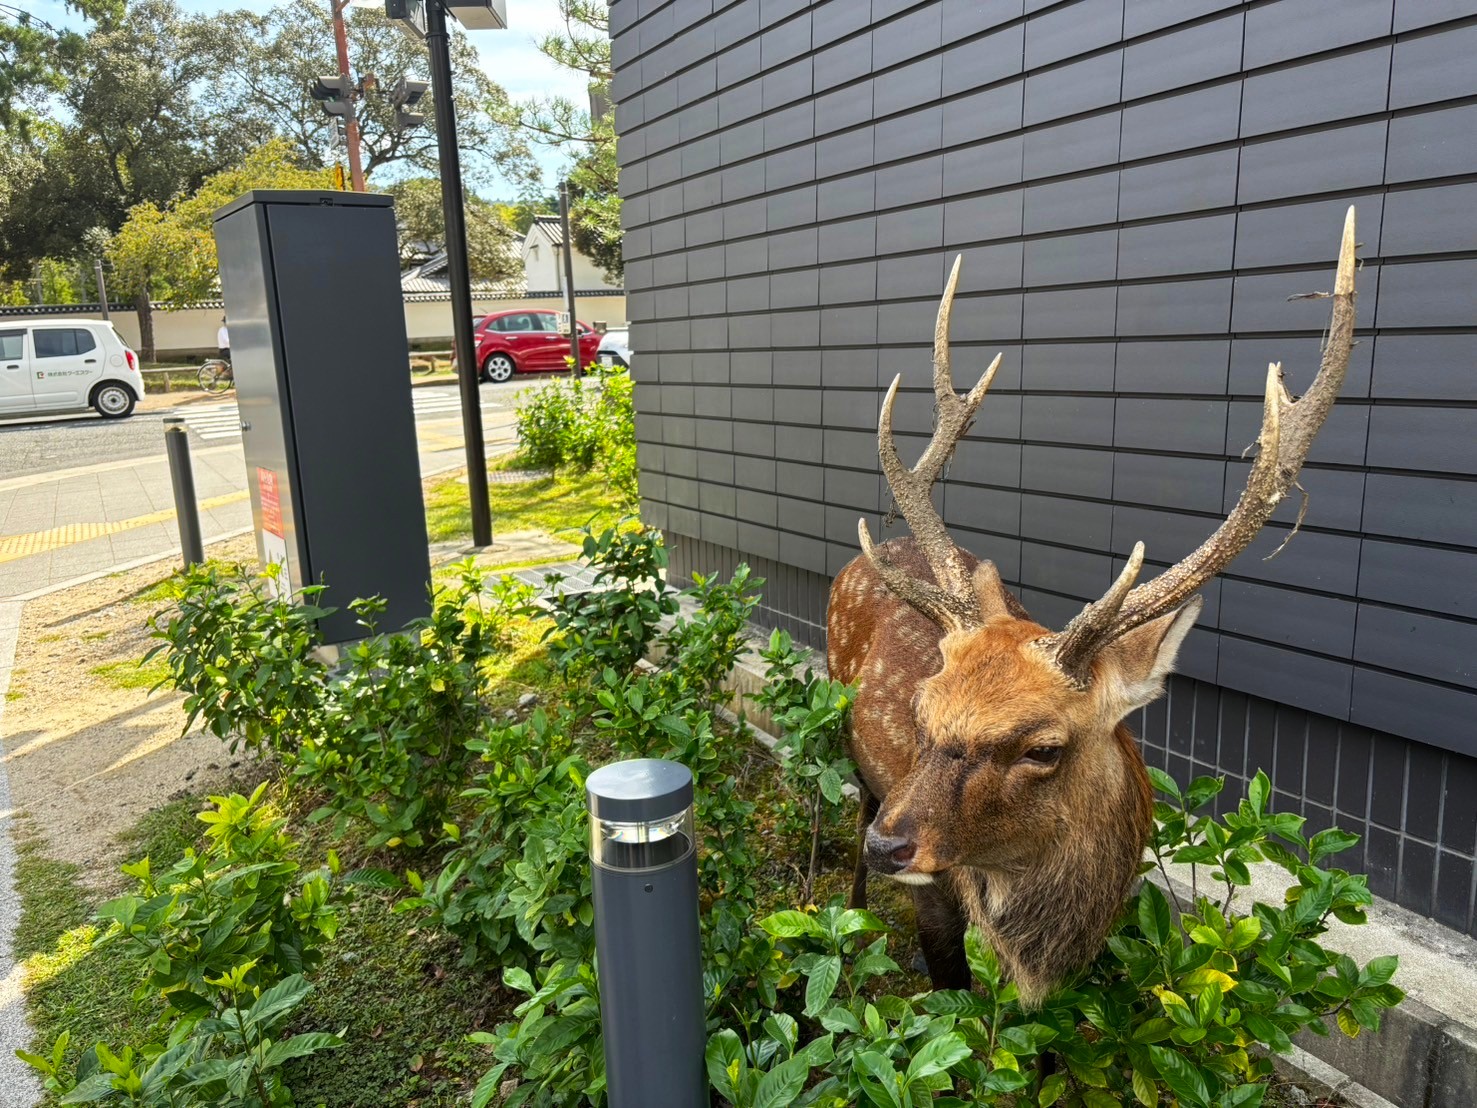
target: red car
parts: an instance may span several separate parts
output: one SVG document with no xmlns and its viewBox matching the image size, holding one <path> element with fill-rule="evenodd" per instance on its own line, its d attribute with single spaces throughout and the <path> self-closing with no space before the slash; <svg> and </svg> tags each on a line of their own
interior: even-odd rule
<svg viewBox="0 0 1477 1108">
<path fill-rule="evenodd" d="M 570 351 L 568 332 L 559 330 L 555 311 L 511 310 L 487 315 L 478 322 L 474 331 L 481 381 L 506 382 L 516 372 L 564 370 Z M 583 323 L 578 323 L 582 366 L 588 367 L 595 362 L 601 336 Z"/>
</svg>

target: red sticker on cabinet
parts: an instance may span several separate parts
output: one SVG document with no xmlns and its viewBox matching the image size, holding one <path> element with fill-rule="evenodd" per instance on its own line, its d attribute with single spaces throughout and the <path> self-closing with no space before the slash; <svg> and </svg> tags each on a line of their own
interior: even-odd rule
<svg viewBox="0 0 1477 1108">
<path fill-rule="evenodd" d="M 263 530 L 281 538 L 285 538 L 276 474 L 267 468 L 258 467 L 258 471 Z"/>
</svg>

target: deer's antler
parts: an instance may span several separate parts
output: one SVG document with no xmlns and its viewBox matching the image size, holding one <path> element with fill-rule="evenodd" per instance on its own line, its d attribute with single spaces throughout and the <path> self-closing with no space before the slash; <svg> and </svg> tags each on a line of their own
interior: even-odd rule
<svg viewBox="0 0 1477 1108">
<path fill-rule="evenodd" d="M 1352 205 L 1346 215 L 1333 295 L 1332 319 L 1318 374 L 1308 391 L 1294 403 L 1284 385 L 1280 363 L 1269 364 L 1257 456 L 1239 501 L 1218 529 L 1195 551 L 1151 581 L 1132 588 L 1143 562 L 1144 544 L 1138 543 L 1121 576 L 1102 598 L 1088 605 L 1064 630 L 1043 641 L 1062 670 L 1079 683 L 1085 682 L 1093 658 L 1107 643 L 1157 617 L 1180 607 L 1250 544 L 1295 482 L 1314 438 L 1326 418 L 1344 381 L 1353 342 L 1355 319 L 1356 217 Z"/>
<path fill-rule="evenodd" d="M 947 464 L 960 438 L 966 433 L 1002 359 L 998 354 L 974 387 L 963 397 L 954 392 L 948 338 L 950 314 L 962 262 L 961 256 L 955 260 L 940 304 L 935 331 L 933 366 L 936 406 L 934 435 L 914 467 L 906 467 L 899 456 L 892 432 L 893 410 L 902 375 L 895 377 L 886 395 L 879 419 L 879 452 L 882 468 L 894 498 L 932 569 L 936 583 L 921 581 L 887 559 L 886 554 L 874 545 L 865 518 L 858 523 L 862 549 L 891 591 L 946 628 L 954 631 L 980 625 L 981 616 L 965 557 L 954 543 L 931 499 L 931 488 Z"/>
</svg>

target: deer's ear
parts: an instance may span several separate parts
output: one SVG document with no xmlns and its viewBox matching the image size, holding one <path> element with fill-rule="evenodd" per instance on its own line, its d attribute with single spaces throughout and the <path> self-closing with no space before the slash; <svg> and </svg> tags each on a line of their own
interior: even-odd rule
<svg viewBox="0 0 1477 1108">
<path fill-rule="evenodd" d="M 1183 641 L 1198 618 L 1203 602 L 1197 595 L 1175 611 L 1151 621 L 1118 638 L 1103 651 L 1099 673 L 1112 709 L 1118 719 L 1158 698 L 1162 694 L 1166 677 L 1172 672 Z"/>
</svg>

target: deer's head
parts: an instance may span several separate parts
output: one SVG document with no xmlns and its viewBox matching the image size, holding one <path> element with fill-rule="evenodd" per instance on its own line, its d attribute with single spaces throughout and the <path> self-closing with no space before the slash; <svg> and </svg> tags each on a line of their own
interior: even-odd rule
<svg viewBox="0 0 1477 1108">
<path fill-rule="evenodd" d="M 1001 361 L 998 356 L 972 390 L 962 397 L 953 388 L 948 345 L 949 316 L 959 271 L 957 260 L 940 305 L 934 346 L 935 433 L 913 467 L 902 463 L 892 437 L 892 415 L 900 378 L 888 390 L 879 421 L 879 449 L 884 474 L 931 572 L 923 575 L 874 544 L 865 520 L 859 527 L 862 549 L 889 590 L 940 626 L 943 668 L 922 684 L 912 708 L 918 747 L 912 771 L 891 786 L 866 838 L 871 868 L 916 884 L 955 866 L 981 867 L 1003 877 L 1039 869 L 1067 837 L 1084 833 L 1120 836 L 1130 875 L 1147 831 L 1147 784 L 1133 740 L 1120 725 L 1127 715 L 1158 697 L 1202 605 L 1196 592 L 1244 550 L 1294 484 L 1310 445 L 1343 383 L 1353 336 L 1355 222 L 1352 207 L 1347 214 L 1333 298 L 1333 319 L 1320 371 L 1309 390 L 1295 403 L 1284 387 L 1279 363 L 1269 366 L 1257 457 L 1236 508 L 1197 550 L 1146 583 L 1138 584 L 1145 548 L 1138 543 L 1110 589 L 1057 632 L 1033 622 L 1003 586 L 993 563 L 976 563 L 953 543 L 931 497 L 931 489 L 972 420 Z"/>
</svg>

